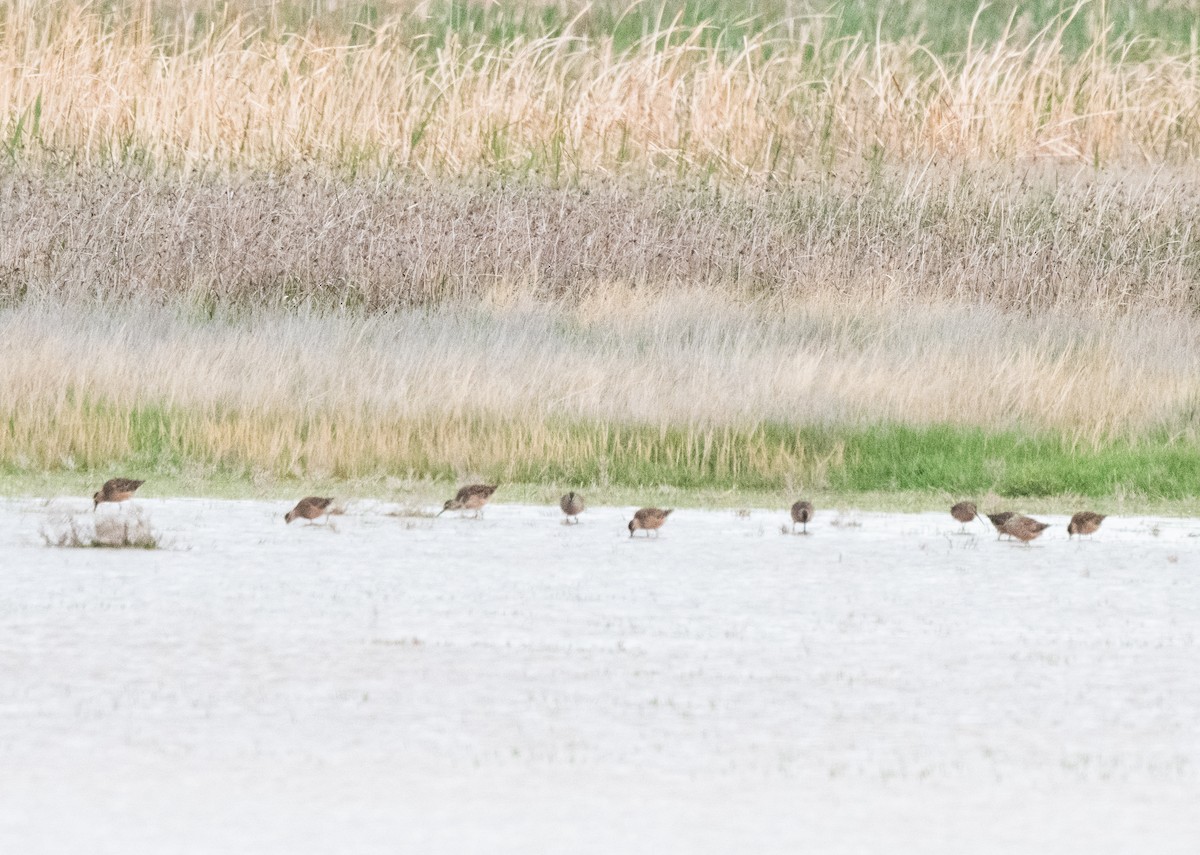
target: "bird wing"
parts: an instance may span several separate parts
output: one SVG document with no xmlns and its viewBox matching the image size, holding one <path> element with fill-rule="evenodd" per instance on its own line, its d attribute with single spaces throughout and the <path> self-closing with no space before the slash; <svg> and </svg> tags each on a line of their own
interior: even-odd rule
<svg viewBox="0 0 1200 855">
<path fill-rule="evenodd" d="M 489 498 L 496 491 L 496 486 L 484 485 L 469 485 L 460 489 L 456 495 L 455 501 L 460 502 L 464 502 L 469 499 L 475 497 Z"/>
<path fill-rule="evenodd" d="M 302 512 L 308 509 L 325 510 L 332 502 L 334 499 L 314 496 L 309 496 L 301 499 L 297 504 L 294 511 L 298 513 Z"/>
</svg>

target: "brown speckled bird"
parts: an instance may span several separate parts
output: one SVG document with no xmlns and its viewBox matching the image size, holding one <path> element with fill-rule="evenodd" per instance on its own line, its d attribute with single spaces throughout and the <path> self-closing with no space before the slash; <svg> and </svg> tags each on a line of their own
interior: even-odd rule
<svg viewBox="0 0 1200 855">
<path fill-rule="evenodd" d="M 449 510 L 471 510 L 475 512 L 475 518 L 481 518 L 482 510 L 497 489 L 497 485 L 469 485 L 461 488 L 453 499 L 446 501 L 442 510 L 437 516 Z"/>
<path fill-rule="evenodd" d="M 1029 541 L 1038 537 L 1045 529 L 1049 528 L 1049 524 L 1039 522 L 1029 517 L 1021 515 L 1015 515 L 1004 522 L 1001 530 L 1028 545 Z"/>
<path fill-rule="evenodd" d="M 632 538 L 636 530 L 645 530 L 648 538 L 651 531 L 655 532 L 655 537 L 659 536 L 657 530 L 663 526 L 668 516 L 672 513 L 673 509 L 661 509 L 652 507 L 640 508 L 635 514 L 633 518 L 628 524 L 628 529 Z"/>
<path fill-rule="evenodd" d="M 572 491 L 562 497 L 560 501 L 560 507 L 566 518 L 566 523 L 571 523 L 573 518 L 574 523 L 579 523 L 578 517 L 585 509 L 585 504 L 582 496 Z"/>
<path fill-rule="evenodd" d="M 130 499 L 136 491 L 145 481 L 121 478 L 116 478 L 106 481 L 100 490 L 93 495 L 95 511 L 100 503 L 109 502 L 119 503 Z"/>
<path fill-rule="evenodd" d="M 309 496 L 300 500 L 292 511 L 285 514 L 285 522 L 289 523 L 295 519 L 302 518 L 310 521 L 310 524 L 324 514 L 327 518 L 333 498 Z"/>
<path fill-rule="evenodd" d="M 1069 538 L 1075 535 L 1091 535 L 1098 530 L 1106 515 L 1096 513 L 1084 510 L 1073 515 L 1068 525 Z"/>
<path fill-rule="evenodd" d="M 998 541 L 1001 535 L 1005 534 L 1004 527 L 1005 523 L 1015 516 L 1014 512 L 1007 511 L 998 513 L 986 515 L 998 532 Z"/>
<path fill-rule="evenodd" d="M 955 503 L 951 508 L 950 512 L 953 518 L 961 523 L 960 533 L 966 533 L 966 524 L 971 522 L 979 516 L 976 505 L 972 502 L 966 501 Z"/>
<path fill-rule="evenodd" d="M 802 530 L 801 534 L 807 534 L 806 530 L 807 522 L 812 519 L 814 512 L 814 505 L 810 502 L 805 500 L 801 500 L 794 503 L 791 507 L 791 516 L 793 523 L 793 533 L 796 524 L 802 524 Z"/>
</svg>

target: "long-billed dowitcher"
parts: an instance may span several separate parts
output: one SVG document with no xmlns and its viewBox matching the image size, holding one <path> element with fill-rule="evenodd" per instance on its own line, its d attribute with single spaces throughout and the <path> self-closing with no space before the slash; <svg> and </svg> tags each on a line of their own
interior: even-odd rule
<svg viewBox="0 0 1200 855">
<path fill-rule="evenodd" d="M 793 534 L 796 523 L 802 525 L 802 534 L 807 534 L 806 530 L 807 522 L 812 519 L 814 512 L 814 507 L 812 503 L 806 500 L 801 500 L 794 503 L 791 507 L 790 511 L 793 524 Z"/>
<path fill-rule="evenodd" d="M 481 518 L 483 508 L 488 502 L 497 488 L 497 485 L 469 485 L 461 488 L 453 499 L 446 501 L 442 510 L 436 515 L 439 516 L 447 510 L 471 510 L 475 512 L 475 518 Z"/>
<path fill-rule="evenodd" d="M 118 503 L 123 502 L 131 498 L 144 481 L 124 478 L 116 478 L 106 481 L 100 490 L 93 495 L 95 511 L 100 503 L 109 502 Z"/>
<path fill-rule="evenodd" d="M 971 522 L 979 516 L 975 503 L 967 501 L 955 503 L 951 508 L 950 512 L 953 518 L 961 523 L 960 533 L 966 533 L 966 524 Z"/>
<path fill-rule="evenodd" d="M 1016 513 L 1009 511 L 992 514 L 987 514 L 988 518 L 998 532 L 997 540 L 999 540 L 1001 535 L 1006 534 L 1004 530 L 1004 525 L 1015 516 Z"/>
<path fill-rule="evenodd" d="M 663 526 L 668 516 L 672 513 L 673 509 L 662 509 L 651 507 L 645 507 L 636 511 L 633 518 L 628 524 L 628 529 L 632 538 L 636 530 L 645 530 L 648 538 L 652 530 L 658 537 L 658 530 Z"/>
<path fill-rule="evenodd" d="M 295 519 L 302 518 L 310 521 L 309 525 L 324 514 L 327 520 L 333 498 L 309 496 L 301 499 L 291 512 L 284 514 L 285 522 L 289 523 Z"/>
<path fill-rule="evenodd" d="M 585 509 L 585 504 L 582 496 L 572 491 L 564 495 L 560 500 L 560 507 L 566 518 L 567 524 L 571 523 L 573 518 L 575 523 L 579 522 L 578 517 Z"/>
<path fill-rule="evenodd" d="M 1014 515 L 1004 522 L 1001 530 L 1026 544 L 1041 535 L 1043 531 L 1049 527 L 1048 523 L 1039 522 L 1029 517 L 1021 515 Z"/>
<path fill-rule="evenodd" d="M 1068 525 L 1069 540 L 1074 535 L 1091 535 L 1098 530 L 1106 515 L 1085 511 L 1073 515 Z"/>
</svg>

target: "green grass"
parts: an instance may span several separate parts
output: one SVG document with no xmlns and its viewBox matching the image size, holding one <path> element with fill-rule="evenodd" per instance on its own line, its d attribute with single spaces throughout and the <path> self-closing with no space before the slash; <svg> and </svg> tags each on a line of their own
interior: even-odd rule
<svg viewBox="0 0 1200 855">
<path fill-rule="evenodd" d="M 461 0 L 437 0 L 428 6 L 428 18 L 408 24 L 431 51 L 443 47 L 452 39 L 504 44 L 518 40 L 569 33 L 595 41 L 611 40 L 617 52 L 641 45 L 647 36 L 676 24 L 681 30 L 702 29 L 700 44 L 739 50 L 746 40 L 760 36 L 785 38 L 799 26 L 820 24 L 836 39 L 856 39 L 871 43 L 917 39 L 937 56 L 950 59 L 964 52 L 971 38 L 977 44 L 998 41 L 1009 27 L 1026 36 L 1048 27 L 1063 27 L 1063 48 L 1077 55 L 1089 48 L 1100 31 L 1108 27 L 1112 44 L 1139 43 L 1143 51 L 1154 41 L 1164 50 L 1187 51 L 1199 25 L 1194 10 L 1185 5 L 1145 1 L 1085 5 L 1077 15 L 1070 15 L 1077 3 L 1067 0 L 1002 0 L 986 4 L 937 2 L 933 0 L 851 0 L 847 2 L 776 0 L 653 0 L 631 4 L 622 0 L 595 0 L 581 16 L 582 3 L 507 2 L 484 3 Z M 340 28 L 369 38 L 366 22 L 377 22 L 386 12 L 386 3 L 348 4 L 331 13 Z M 291 26 L 300 31 L 310 20 L 311 4 L 283 4 L 292 9 Z M 660 47 L 683 38 L 666 37 L 656 42 Z"/>
<path fill-rule="evenodd" d="M 524 486 L 505 490 L 509 501 L 550 501 L 567 487 L 580 487 L 612 503 L 633 503 L 651 498 L 681 504 L 748 506 L 777 503 L 802 491 L 849 504 L 888 507 L 893 497 L 905 508 L 937 506 L 952 498 L 992 496 L 997 499 L 1038 502 L 1053 507 L 1067 499 L 1083 498 L 1113 504 L 1196 507 L 1200 492 L 1200 447 L 1163 438 L 1139 443 L 1117 442 L 1101 448 L 1078 448 L 1057 437 L 945 427 L 795 428 L 780 424 L 714 430 L 559 423 L 528 429 L 510 422 L 476 418 L 468 426 L 483 447 L 485 437 L 505 436 L 512 442 L 486 445 L 490 451 L 464 461 L 459 438 L 452 453 L 440 448 L 437 430 L 416 431 L 391 460 L 342 461 L 333 467 L 297 472 L 293 456 L 287 468 L 262 460 L 205 457 L 188 433 L 196 423 L 166 409 L 142 409 L 128 415 L 132 429 L 128 454 L 106 461 L 91 458 L 75 469 L 51 466 L 38 469 L 0 460 L 5 493 L 42 494 L 59 486 L 88 495 L 103 479 L 116 475 L 144 478 L 152 485 L 147 495 L 282 496 L 319 491 L 386 498 L 414 492 L 431 501 L 466 477 Z M 511 451 L 536 442 L 544 454 L 522 456 Z M 302 447 L 307 425 L 296 423 L 292 442 Z"/>
<path fill-rule="evenodd" d="M 1200 25 L 1191 5 L 1143 0 L 1085 4 L 1073 17 L 1073 0 L 999 0 L 986 4 L 937 2 L 933 0 L 733 0 L 594 0 L 590 2 L 531 0 L 436 0 L 422 5 L 424 14 L 409 14 L 415 3 L 378 1 L 331 4 L 286 0 L 269 4 L 231 1 L 190 4 L 185 10 L 172 3 L 156 4 L 150 16 L 151 26 L 163 44 L 172 44 L 185 29 L 193 42 L 221 27 L 230 16 L 245 15 L 268 32 L 284 37 L 317 29 L 326 36 L 354 44 L 371 43 L 381 25 L 396 26 L 415 45 L 434 53 L 452 41 L 497 45 L 568 33 L 593 42 L 610 40 L 617 52 L 640 46 L 649 35 L 671 29 L 700 31 L 699 44 L 740 50 L 746 40 L 761 36 L 786 39 L 802 27 L 820 26 L 835 39 L 893 42 L 916 39 L 941 59 L 952 59 L 969 45 L 996 41 L 1010 28 L 1022 37 L 1048 27 L 1062 27 L 1064 48 L 1070 55 L 1087 51 L 1100 31 L 1108 28 L 1110 45 L 1134 45 L 1134 57 L 1150 50 L 1189 51 Z M 137 13 L 126 0 L 103 3 L 101 10 L 114 28 Z M 682 36 L 665 36 L 656 42 L 659 47 L 682 40 Z"/>
<path fill-rule="evenodd" d="M 1200 448 L 1193 444 L 1172 443 L 1163 438 L 1135 444 L 1120 442 L 1098 449 L 1073 448 L 1057 437 L 939 427 L 926 428 L 884 427 L 847 434 L 844 466 L 832 473 L 831 486 L 840 491 L 945 491 L 966 496 L 993 493 L 1006 498 L 1037 498 L 1068 494 L 1090 497 L 1137 496 L 1178 501 L 1200 495 Z"/>
</svg>

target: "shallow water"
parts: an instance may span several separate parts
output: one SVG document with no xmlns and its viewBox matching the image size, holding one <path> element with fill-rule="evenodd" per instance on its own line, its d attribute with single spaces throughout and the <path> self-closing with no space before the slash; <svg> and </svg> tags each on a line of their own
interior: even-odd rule
<svg viewBox="0 0 1200 855">
<path fill-rule="evenodd" d="M 785 535 L 783 511 L 677 511 L 657 539 L 628 538 L 629 507 L 589 509 L 578 526 L 563 526 L 557 509 L 495 505 L 482 521 L 396 517 L 392 505 L 360 503 L 326 527 L 282 523 L 288 502 L 137 500 L 169 548 L 153 551 L 47 548 L 38 533 L 72 511 L 90 518 L 90 501 L 0 500 L 0 852 L 398 852 L 1197 852 L 1200 835 L 1200 520 L 1112 518 L 1091 542 L 1067 542 L 1065 517 L 1030 547 L 1000 541 L 979 523 L 962 536 L 948 514 L 819 513 L 808 537 Z"/>
</svg>

